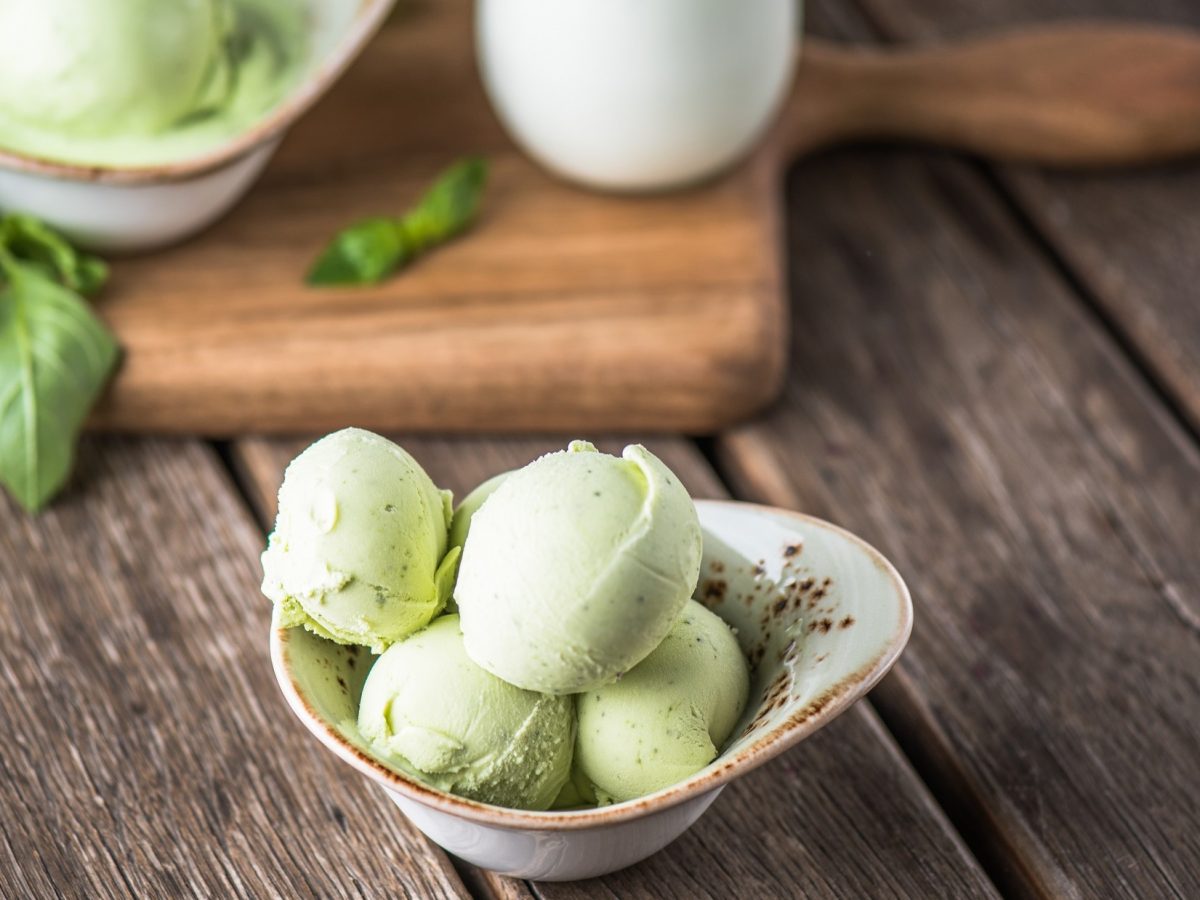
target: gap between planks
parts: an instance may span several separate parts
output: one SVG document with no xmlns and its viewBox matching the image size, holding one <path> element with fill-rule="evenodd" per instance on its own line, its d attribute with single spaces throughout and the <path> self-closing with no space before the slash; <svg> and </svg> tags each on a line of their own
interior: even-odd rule
<svg viewBox="0 0 1200 900">
<path fill-rule="evenodd" d="M 1063 253 L 1061 246 L 1054 242 L 1033 217 L 1028 206 L 1020 201 L 995 167 L 980 161 L 974 165 L 982 181 L 987 184 L 1028 238 L 1030 245 L 1040 253 L 1047 265 L 1070 289 L 1070 294 L 1075 297 L 1112 343 L 1114 347 L 1136 371 L 1165 412 L 1193 443 L 1200 445 L 1200 409 L 1189 409 L 1187 400 L 1170 381 L 1164 379 L 1157 360 L 1147 352 L 1147 348 L 1128 331 L 1109 305 L 1104 303 L 1091 282 Z"/>
</svg>

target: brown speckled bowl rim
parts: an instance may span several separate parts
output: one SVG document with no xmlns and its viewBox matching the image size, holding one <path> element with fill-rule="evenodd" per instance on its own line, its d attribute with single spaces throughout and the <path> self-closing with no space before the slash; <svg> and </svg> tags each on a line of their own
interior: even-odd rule
<svg viewBox="0 0 1200 900">
<path fill-rule="evenodd" d="M 758 504 L 723 500 L 698 500 L 697 505 L 719 505 L 758 510 L 767 515 L 788 518 L 827 530 L 859 547 L 890 581 L 899 610 L 897 627 L 876 656 L 857 671 L 836 682 L 777 727 L 763 733 L 753 744 L 698 774 L 658 792 L 634 800 L 595 809 L 538 812 L 497 807 L 436 790 L 392 770 L 363 753 L 326 724 L 305 699 L 292 678 L 286 656 L 290 629 L 274 629 L 271 638 L 271 660 L 281 689 L 290 707 L 312 734 L 341 759 L 382 786 L 433 809 L 484 825 L 516 830 L 565 831 L 612 825 L 659 812 L 725 785 L 795 745 L 829 723 L 875 686 L 897 661 L 911 634 L 913 614 L 910 592 L 895 568 L 880 552 L 859 537 L 829 522 L 801 513 Z"/>
<path fill-rule="evenodd" d="M 360 0 L 354 21 L 333 52 L 312 70 L 305 81 L 258 123 L 206 153 L 170 163 L 140 166 L 92 165 L 70 163 L 0 148 L 0 168 L 67 181 L 131 185 L 142 185 L 187 182 L 228 166 L 274 139 L 306 112 L 327 92 L 355 59 L 383 22 L 397 0 Z"/>
</svg>

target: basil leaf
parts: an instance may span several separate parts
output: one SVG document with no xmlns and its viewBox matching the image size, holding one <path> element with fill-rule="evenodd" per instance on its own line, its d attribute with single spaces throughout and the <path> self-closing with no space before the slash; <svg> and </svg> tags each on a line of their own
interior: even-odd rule
<svg viewBox="0 0 1200 900">
<path fill-rule="evenodd" d="M 311 285 L 375 284 L 407 265 L 421 254 L 461 233 L 475 220 L 487 177 L 487 162 L 481 158 L 471 157 L 459 161 L 443 172 L 414 208 L 399 218 L 378 217 L 364 220 L 350 226 L 336 235 L 308 272 L 306 280 Z"/>
<path fill-rule="evenodd" d="M 405 251 L 405 241 L 397 220 L 388 218 L 371 218 L 350 226 L 338 234 L 314 264 L 307 277 L 308 284 L 315 285 L 378 283 L 401 265 Z"/>
<path fill-rule="evenodd" d="M 408 245 L 414 256 L 428 248 L 456 236 L 471 224 L 477 213 L 487 175 L 486 160 L 472 157 L 459 161 L 444 172 L 416 206 L 402 218 L 401 223 Z"/>
<path fill-rule="evenodd" d="M 37 238 L 13 241 L 7 249 L 0 244 L 0 275 L 6 283 L 0 286 L 0 480 L 26 509 L 36 512 L 62 487 L 69 473 L 80 428 L 118 359 L 117 343 L 80 297 L 48 277 L 46 269 L 59 273 L 68 283 L 97 285 L 96 271 L 77 257 L 73 263 L 54 243 Z M 32 264 L 16 259 L 11 250 L 18 247 L 32 254 Z M 38 232 L 24 229 L 23 239 Z"/>
<path fill-rule="evenodd" d="M 64 239 L 41 222 L 27 215 L 12 212 L 0 220 L 0 246 L 7 248 L 11 255 L 24 262 L 41 266 L 55 279 L 84 294 L 90 294 L 99 289 L 107 278 L 107 267 L 100 259 L 78 252 Z"/>
</svg>

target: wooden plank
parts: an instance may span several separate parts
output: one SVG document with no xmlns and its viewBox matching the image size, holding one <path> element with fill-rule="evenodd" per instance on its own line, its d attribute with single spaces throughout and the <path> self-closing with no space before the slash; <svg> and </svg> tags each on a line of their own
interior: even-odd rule
<svg viewBox="0 0 1200 900">
<path fill-rule="evenodd" d="M 533 887 L 542 898 L 577 898 L 600 892 L 622 897 L 692 896 L 697 897 L 993 896 L 993 890 L 868 707 L 860 704 L 808 743 L 729 786 L 709 812 L 675 844 L 636 867 L 593 881 L 570 884 L 539 883 Z M 461 495 L 489 476 L 521 465 L 540 454 L 564 446 L 564 438 L 469 439 L 402 438 L 402 444 L 420 460 L 437 483 Z M 257 484 L 256 495 L 271 508 L 284 465 L 306 442 L 251 439 L 233 445 L 246 482 Z M 681 478 L 695 497 L 717 497 L 726 495 L 715 474 L 691 443 L 673 437 L 645 441 Z M 493 891 L 501 897 L 513 882 L 491 876 Z M 624 442 L 611 439 L 597 442 L 608 452 L 617 452 Z"/>
<path fill-rule="evenodd" d="M 1200 303 L 1196 303 L 1200 261 L 1194 249 L 1200 244 L 1200 165 L 1183 165 L 1107 174 L 1062 173 L 1012 165 L 995 169 L 1001 182 L 1056 255 L 1129 344 L 1195 430 L 1200 430 Z M 1200 5 L 1186 0 L 1024 0 L 998 4 L 982 0 L 931 0 L 899 4 L 882 0 L 859 0 L 880 30 L 892 40 L 928 40 L 993 27 L 1061 18 L 1070 15 L 1106 15 L 1200 28 Z"/>
<path fill-rule="evenodd" d="M 700 190 L 636 199 L 594 194 L 564 184 L 534 166 L 502 135 L 476 77 L 469 0 L 412 0 L 388 23 L 330 95 L 292 129 L 261 182 L 227 218 L 193 241 L 155 254 L 118 260 L 98 308 L 126 349 L 124 364 L 91 420 L 95 428 L 215 435 L 326 430 L 352 422 L 366 427 L 455 430 L 573 428 L 709 430 L 752 413 L 772 397 L 783 378 L 783 309 L 774 218 L 764 207 L 778 198 L 755 182 L 750 169 Z M 469 237 L 440 249 L 379 288 L 311 289 L 302 282 L 307 267 L 336 231 L 359 218 L 403 212 L 451 160 L 475 152 L 491 160 L 490 184 L 479 222 Z"/>
<path fill-rule="evenodd" d="M 1200 839 L 1194 826 L 1200 801 L 1196 748 L 1200 746 L 1200 559 L 1197 555 L 1200 453 L 971 167 L 944 157 L 860 150 L 800 164 L 790 181 L 794 364 L 784 399 L 764 420 L 717 439 L 725 472 L 744 495 L 825 515 L 863 534 L 893 559 L 914 590 L 917 622 L 912 645 L 874 701 L 1005 891 L 1024 896 L 1200 896 Z"/>
<path fill-rule="evenodd" d="M 390 801 L 317 745 L 282 704 L 265 651 L 270 609 L 258 594 L 257 550 L 262 538 L 210 448 L 195 442 L 92 440 L 83 446 L 77 487 L 40 517 L 30 518 L 0 496 L 0 855 L 0 897 L 356 897 L 370 895 L 460 897 L 466 892 L 446 856 L 407 825 Z"/>
</svg>

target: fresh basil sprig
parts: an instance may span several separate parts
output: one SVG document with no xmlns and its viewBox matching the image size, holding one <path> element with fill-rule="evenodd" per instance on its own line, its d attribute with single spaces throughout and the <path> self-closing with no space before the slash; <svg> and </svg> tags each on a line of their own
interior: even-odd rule
<svg viewBox="0 0 1200 900">
<path fill-rule="evenodd" d="M 487 177 L 487 162 L 481 158 L 471 157 L 459 161 L 444 171 L 415 207 L 401 217 L 376 217 L 363 220 L 348 227 L 336 235 L 308 272 L 307 281 L 310 285 L 356 285 L 377 283 L 408 264 L 423 252 L 458 235 L 470 225 L 476 216 Z"/>
<path fill-rule="evenodd" d="M 81 426 L 118 360 L 120 349 L 80 295 L 97 291 L 108 275 L 103 261 L 79 252 L 44 224 L 24 214 L 10 214 L 0 217 L 0 483 L 30 512 L 42 508 L 62 486 L 69 474 Z"/>
</svg>

